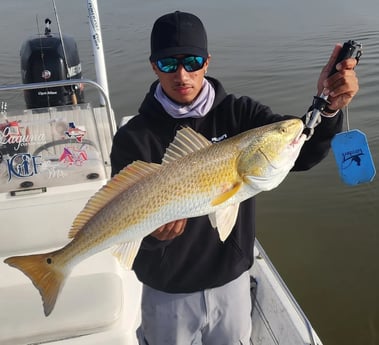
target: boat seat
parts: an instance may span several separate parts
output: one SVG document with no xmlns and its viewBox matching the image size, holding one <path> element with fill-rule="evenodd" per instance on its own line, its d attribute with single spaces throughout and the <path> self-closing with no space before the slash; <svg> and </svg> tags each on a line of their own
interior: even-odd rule
<svg viewBox="0 0 379 345">
<path fill-rule="evenodd" d="M 0 309 L 5 312 L 0 313 L 0 344 L 7 345 L 41 343 L 53 340 L 76 337 L 86 334 L 104 331 L 112 327 L 119 319 L 123 302 L 122 291 L 122 283 L 120 277 L 116 273 L 103 272 L 92 274 L 69 277 L 58 298 L 57 303 L 53 311 L 48 317 L 44 316 L 40 294 L 29 281 L 25 280 L 25 284 L 6 286 L 1 288 L 0 301 Z"/>
</svg>

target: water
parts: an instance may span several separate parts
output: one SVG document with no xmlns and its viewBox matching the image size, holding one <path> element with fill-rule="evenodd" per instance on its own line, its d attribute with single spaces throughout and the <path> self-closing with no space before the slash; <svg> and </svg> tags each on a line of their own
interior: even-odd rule
<svg viewBox="0 0 379 345">
<path fill-rule="evenodd" d="M 349 108 L 350 128 L 358 128 L 366 133 L 374 160 L 379 164 L 379 29 L 378 22 L 379 4 L 377 0 L 350 1 L 344 0 L 307 2 L 299 0 L 233 1 L 205 1 L 193 0 L 178 6 L 174 0 L 150 0 L 142 1 L 109 0 L 99 2 L 105 47 L 111 100 L 118 118 L 127 114 L 135 114 L 154 76 L 149 66 L 149 35 L 153 21 L 161 14 L 178 9 L 194 12 L 202 18 L 207 28 L 212 59 L 208 74 L 221 80 L 229 92 L 249 95 L 269 105 L 277 112 L 302 115 L 311 103 L 320 69 L 327 60 L 334 44 L 352 38 L 364 44 L 364 54 L 357 70 L 360 80 L 360 91 Z M 339 180 L 332 153 L 321 164 L 307 172 L 292 174 L 274 192 L 258 195 L 258 237 L 284 279 L 313 324 L 325 345 L 379 344 L 379 253 L 378 249 L 379 215 L 379 181 L 350 188 Z M 1 83 L 19 83 L 21 79 L 19 69 L 19 49 L 22 41 L 36 31 L 37 18 L 42 32 L 44 17 L 54 18 L 51 2 L 47 0 L 20 1 L 2 0 L 0 15 L 0 59 Z M 74 0 L 56 0 L 63 32 L 76 37 L 80 52 L 84 76 L 93 79 L 95 75 L 90 44 L 85 3 Z M 10 108 L 16 108 L 24 102 L 19 95 L 6 95 Z"/>
</svg>

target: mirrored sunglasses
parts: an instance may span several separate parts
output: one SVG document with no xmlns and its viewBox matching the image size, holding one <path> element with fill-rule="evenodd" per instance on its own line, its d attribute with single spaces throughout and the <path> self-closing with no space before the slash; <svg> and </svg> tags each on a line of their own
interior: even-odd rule
<svg viewBox="0 0 379 345">
<path fill-rule="evenodd" d="M 156 65 L 161 72 L 168 73 L 173 73 L 177 71 L 179 65 L 182 65 L 187 72 L 193 72 L 202 69 L 205 63 L 206 59 L 200 56 L 187 56 L 183 58 L 169 57 L 160 59 L 156 61 Z"/>
</svg>

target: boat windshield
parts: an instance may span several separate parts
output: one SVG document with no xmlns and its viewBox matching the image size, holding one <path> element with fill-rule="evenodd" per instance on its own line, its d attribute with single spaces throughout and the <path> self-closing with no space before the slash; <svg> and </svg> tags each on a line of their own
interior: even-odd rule
<svg viewBox="0 0 379 345">
<path fill-rule="evenodd" d="M 42 192 L 51 187 L 80 184 L 106 178 L 105 163 L 102 157 L 98 130 L 96 126 L 94 112 L 90 104 L 85 104 L 26 110 L 22 113 L 16 114 L 7 113 L 6 120 L 0 120 L 0 193 L 9 193 L 14 196 L 32 191 Z"/>
</svg>

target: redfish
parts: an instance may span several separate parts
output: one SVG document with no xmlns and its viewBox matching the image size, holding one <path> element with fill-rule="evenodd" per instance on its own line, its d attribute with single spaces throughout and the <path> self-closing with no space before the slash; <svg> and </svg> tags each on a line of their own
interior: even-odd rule
<svg viewBox="0 0 379 345">
<path fill-rule="evenodd" d="M 66 279 L 75 265 L 92 255 L 113 246 L 113 252 L 125 267 L 131 268 L 143 238 L 162 225 L 174 220 L 205 215 L 209 215 L 212 226 L 218 230 L 222 241 L 226 239 L 232 230 L 237 216 L 239 203 L 263 191 L 271 190 L 280 184 L 293 166 L 304 142 L 303 125 L 301 119 L 291 119 L 267 125 L 247 131 L 218 143 L 213 144 L 201 135 L 189 128 L 184 128 L 179 131 L 163 157 L 162 164 L 149 163 L 137 161 L 129 165 L 116 175 L 93 196 L 74 220 L 69 235 L 72 240 L 61 249 L 41 254 L 9 257 L 4 262 L 20 270 L 29 277 L 42 296 L 44 311 L 46 317 L 51 313 Z"/>
</svg>

